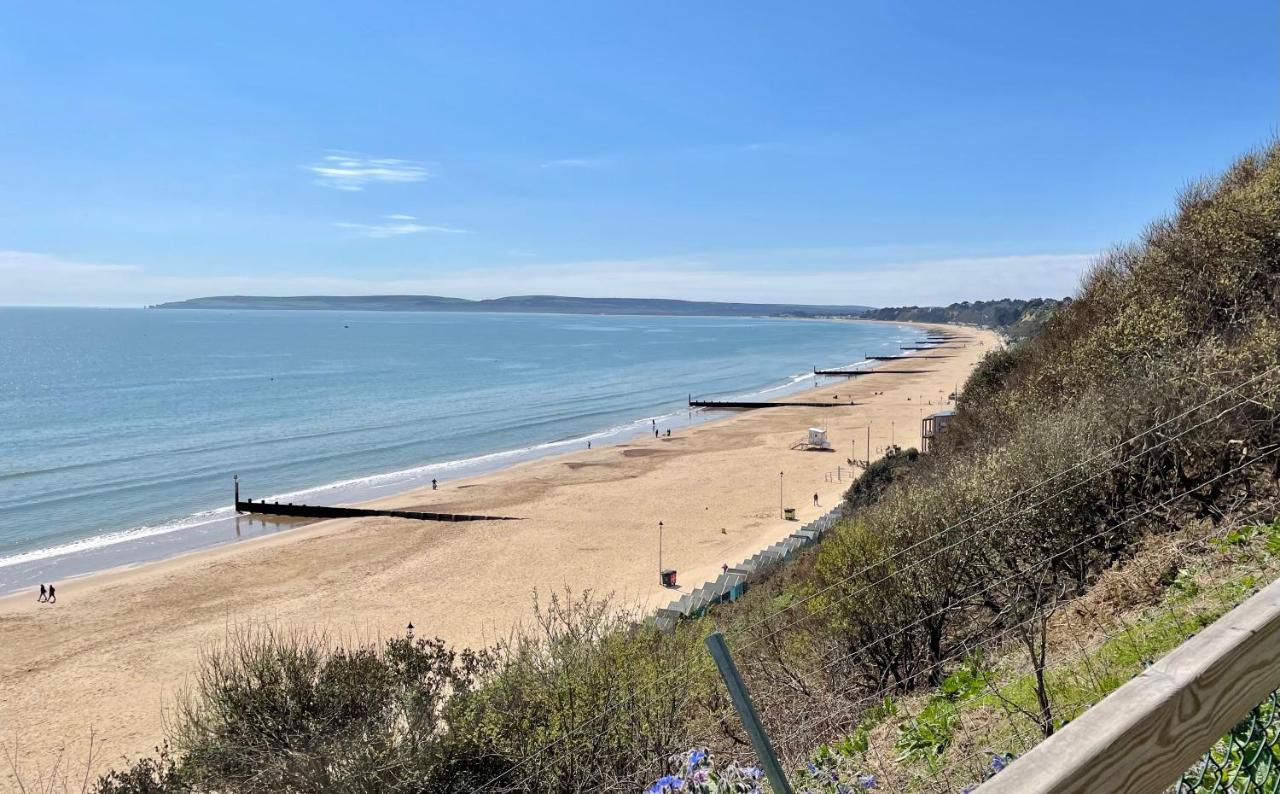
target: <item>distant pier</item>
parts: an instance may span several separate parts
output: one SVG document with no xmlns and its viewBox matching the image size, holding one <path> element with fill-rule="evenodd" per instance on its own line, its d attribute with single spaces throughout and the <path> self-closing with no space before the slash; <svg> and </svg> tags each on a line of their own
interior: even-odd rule
<svg viewBox="0 0 1280 794">
<path fill-rule="evenodd" d="M 774 401 L 731 401 L 709 400 L 695 400 L 690 396 L 688 402 L 689 407 L 694 408 L 723 409 L 753 409 L 783 407 L 803 407 L 822 408 L 849 407 L 858 404 L 851 402 L 841 402 L 833 400 L 825 402 L 815 401 L 796 401 L 792 402 Z"/>
<path fill-rule="evenodd" d="M 857 370 L 846 370 L 836 369 L 820 370 L 815 368 L 813 374 L 817 376 L 844 376 L 849 377 L 873 375 L 898 375 L 921 374 L 932 372 L 935 370 L 909 369 L 911 370 L 887 370 L 879 369 Z"/>
<path fill-rule="evenodd" d="M 865 355 L 866 360 L 879 361 L 914 360 L 924 359 L 951 358 L 951 355 Z"/>
</svg>

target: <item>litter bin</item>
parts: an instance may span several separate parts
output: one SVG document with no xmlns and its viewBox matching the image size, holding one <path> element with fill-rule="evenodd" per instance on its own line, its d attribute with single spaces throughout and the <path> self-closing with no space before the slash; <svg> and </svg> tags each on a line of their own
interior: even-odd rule
<svg viewBox="0 0 1280 794">
<path fill-rule="evenodd" d="M 796 520 L 796 509 L 792 507 L 784 508 L 784 519 L 793 521 Z"/>
<path fill-rule="evenodd" d="M 673 569 L 668 569 L 660 572 L 661 583 L 663 587 L 673 588 L 677 587 L 677 571 Z"/>
</svg>

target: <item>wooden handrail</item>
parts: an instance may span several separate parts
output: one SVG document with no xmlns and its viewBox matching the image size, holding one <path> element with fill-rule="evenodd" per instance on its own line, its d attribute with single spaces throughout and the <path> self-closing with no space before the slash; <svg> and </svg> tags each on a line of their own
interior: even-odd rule
<svg viewBox="0 0 1280 794">
<path fill-rule="evenodd" d="M 1166 790 L 1231 728 L 1280 685 L 1280 584 L 1277 580 L 1125 684 L 977 789 L 976 794 L 1105 794 L 1158 794 Z"/>
</svg>

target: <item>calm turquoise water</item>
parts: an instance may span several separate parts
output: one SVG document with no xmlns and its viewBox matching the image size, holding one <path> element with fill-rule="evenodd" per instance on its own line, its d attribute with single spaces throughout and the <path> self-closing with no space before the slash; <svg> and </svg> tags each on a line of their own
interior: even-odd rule
<svg viewBox="0 0 1280 794">
<path fill-rule="evenodd" d="M 873 324 L 739 318 L 602 317 L 561 315 L 49 309 L 0 308 L 0 592 L 127 562 L 149 560 L 278 528 L 258 522 L 237 528 L 230 511 L 232 473 L 239 473 L 246 496 L 337 503 L 398 491 L 428 481 L 475 473 L 535 456 L 647 432 L 651 419 L 668 428 L 697 419 L 684 409 L 686 395 L 739 395 L 805 387 L 811 366 L 845 365 L 915 337 L 911 329 Z"/>
</svg>

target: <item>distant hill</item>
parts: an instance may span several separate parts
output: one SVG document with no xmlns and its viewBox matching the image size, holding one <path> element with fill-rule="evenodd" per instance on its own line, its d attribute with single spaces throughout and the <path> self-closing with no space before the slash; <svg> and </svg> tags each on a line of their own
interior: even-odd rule
<svg viewBox="0 0 1280 794">
<path fill-rule="evenodd" d="M 845 316 L 862 314 L 871 307 L 855 305 L 819 305 L 765 304 L 625 298 L 589 298 L 543 295 L 513 296 L 494 299 L 478 300 L 422 295 L 373 295 L 369 296 L 214 296 L 159 304 L 149 308 L 170 309 L 308 310 L 474 312 L 596 314 L 615 315 L 788 316 L 792 317 Z"/>
<path fill-rule="evenodd" d="M 920 307 L 914 306 L 881 308 L 868 311 L 863 315 L 869 319 L 909 322 L 958 323 L 988 327 L 998 330 L 1016 339 L 1034 336 L 1055 311 L 1071 302 L 1070 298 L 1059 300 L 1050 298 L 1029 300 L 1013 299 L 954 303 L 944 307 Z"/>
</svg>

